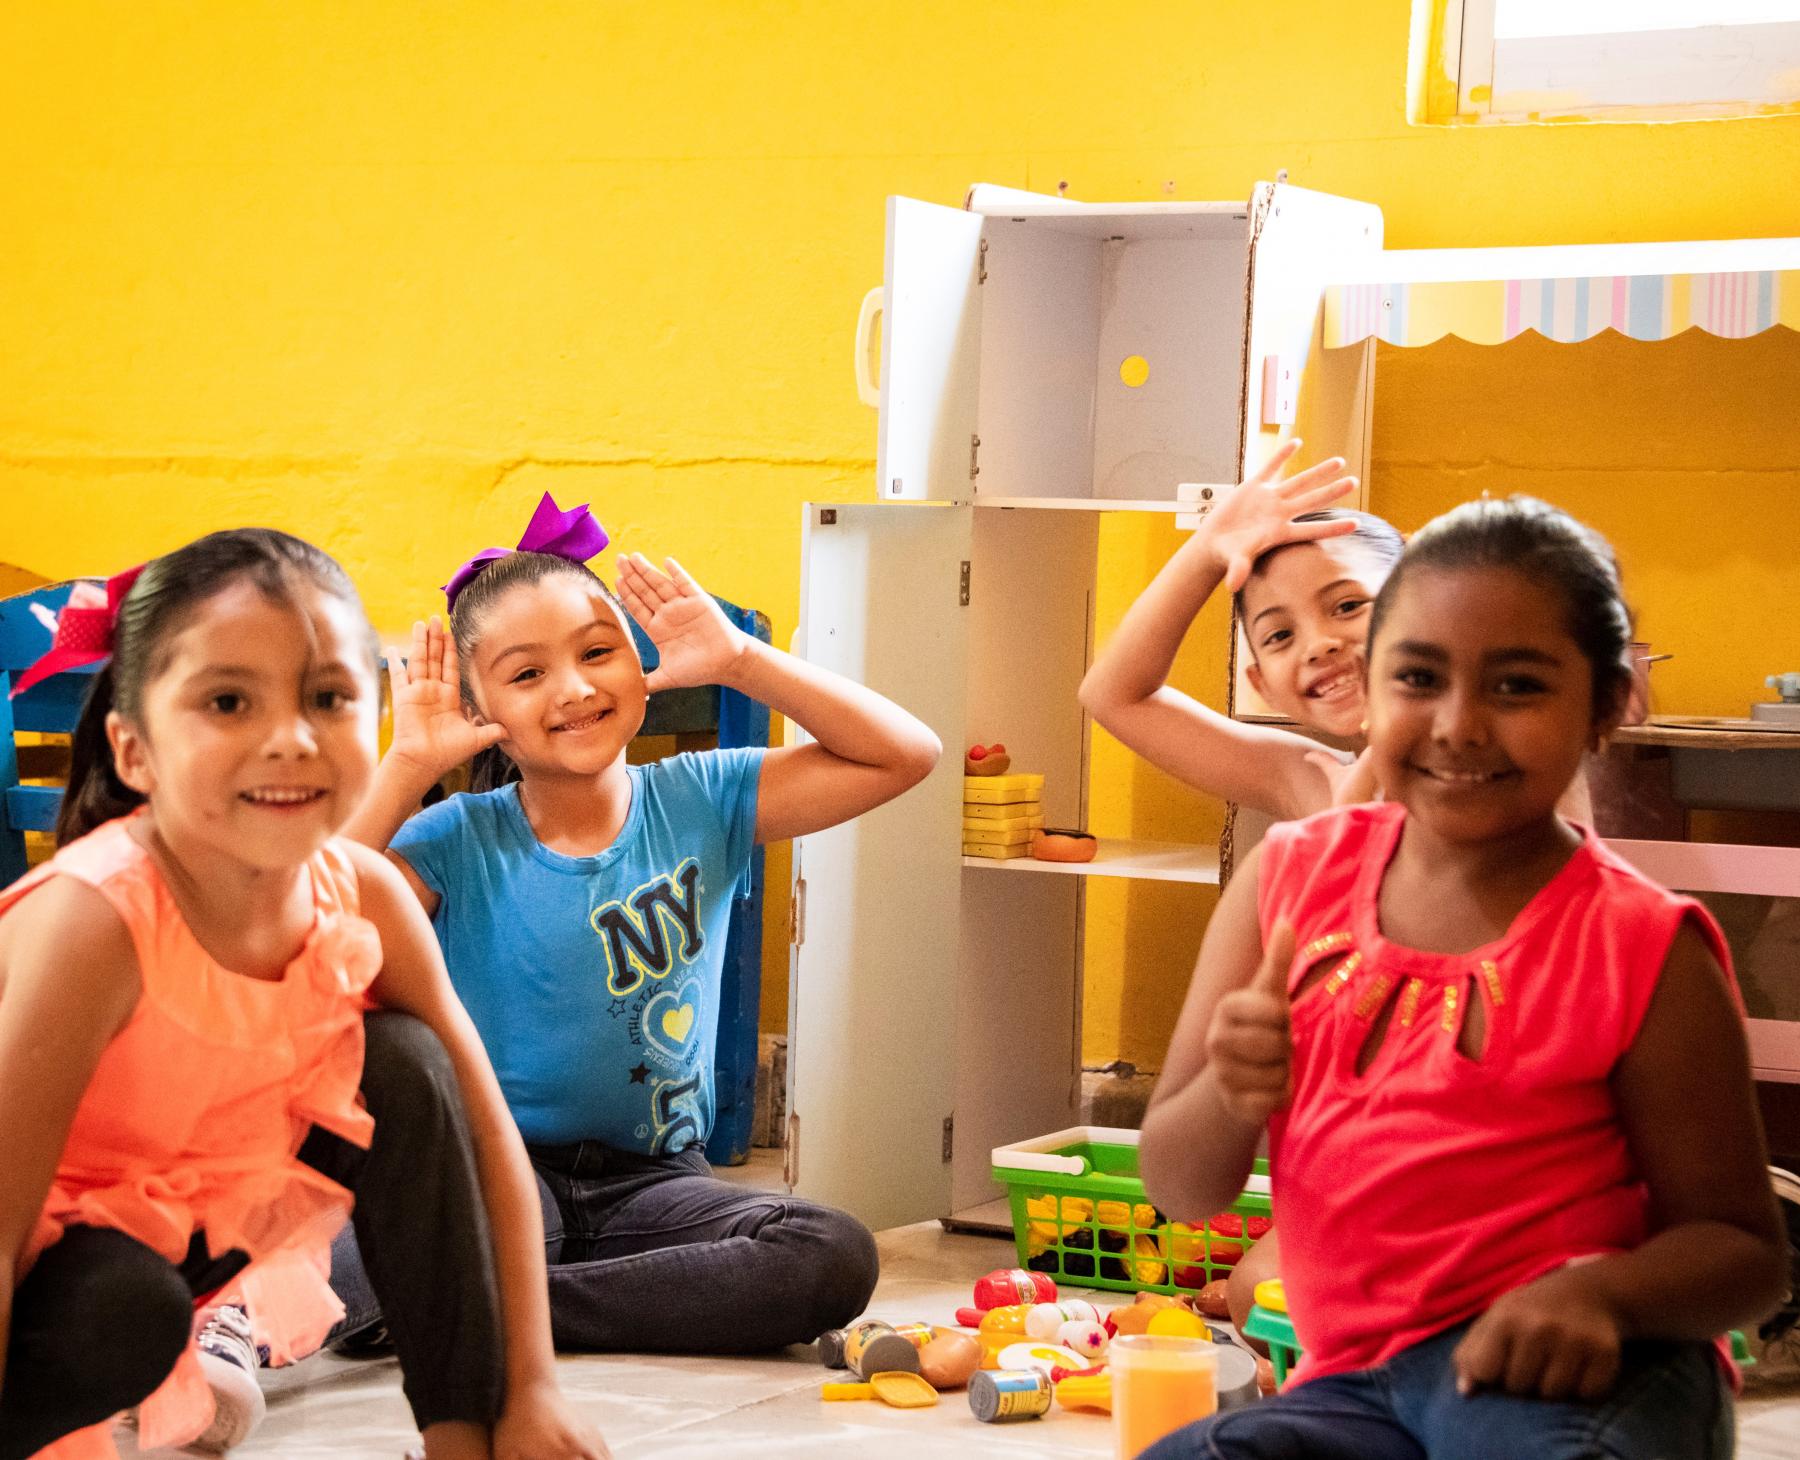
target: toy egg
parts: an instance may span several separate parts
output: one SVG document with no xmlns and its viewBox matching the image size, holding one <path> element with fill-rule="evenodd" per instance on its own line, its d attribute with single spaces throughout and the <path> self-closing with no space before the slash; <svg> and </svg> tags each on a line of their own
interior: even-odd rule
<svg viewBox="0 0 1800 1460">
<path fill-rule="evenodd" d="M 1109 1341 L 1105 1328 L 1096 1322 L 1078 1319 L 1065 1322 L 1055 1336 L 1057 1343 L 1089 1359 L 1098 1358 L 1107 1348 Z"/>
<path fill-rule="evenodd" d="M 1035 1342 L 1025 1342 L 1012 1345 L 1002 1350 L 998 1356 L 998 1368 L 1005 1370 L 1037 1370 L 1047 1375 L 1059 1368 L 1075 1371 L 1087 1366 L 1087 1358 L 1063 1347 Z"/>
<path fill-rule="evenodd" d="M 982 1357 L 981 1344 L 967 1334 L 945 1331 L 936 1335 L 919 1353 L 920 1371 L 925 1380 L 938 1390 L 962 1388 L 979 1366 Z"/>
</svg>

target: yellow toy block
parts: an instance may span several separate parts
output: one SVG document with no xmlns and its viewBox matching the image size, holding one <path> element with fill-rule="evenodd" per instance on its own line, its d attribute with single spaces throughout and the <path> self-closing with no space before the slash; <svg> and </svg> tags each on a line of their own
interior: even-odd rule
<svg viewBox="0 0 1800 1460">
<path fill-rule="evenodd" d="M 985 820 L 966 818 L 963 824 L 963 839 L 965 843 L 1002 844 L 1029 842 L 1031 831 L 1044 825 L 1042 814 L 1003 820 Z"/>
<path fill-rule="evenodd" d="M 1041 802 L 1042 775 L 1012 776 L 985 778 L 965 778 L 965 789 L 963 799 L 965 805 L 1007 805 Z M 1030 782 L 1014 786 L 1013 782 Z"/>
<path fill-rule="evenodd" d="M 1022 858 L 1028 856 L 1030 843 L 1028 841 L 1008 844 L 963 843 L 963 855 L 999 860 Z"/>
<path fill-rule="evenodd" d="M 965 789 L 1025 789 L 1041 793 L 1045 777 L 1043 773 L 1014 773 L 1005 775 L 980 777 L 965 776 Z"/>
<path fill-rule="evenodd" d="M 963 810 L 965 828 L 978 821 L 1002 821 L 1030 817 L 1038 817 L 1038 824 L 1042 824 L 1043 815 L 1041 801 L 1033 800 L 1009 803 L 973 803 L 965 801 Z"/>
</svg>

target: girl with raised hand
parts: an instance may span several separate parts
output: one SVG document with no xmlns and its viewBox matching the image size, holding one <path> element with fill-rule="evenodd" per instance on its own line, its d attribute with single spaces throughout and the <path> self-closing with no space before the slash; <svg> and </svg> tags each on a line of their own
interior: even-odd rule
<svg viewBox="0 0 1800 1460">
<path fill-rule="evenodd" d="M 620 559 L 618 598 L 585 565 L 607 539 L 585 507 L 560 512 L 546 495 L 517 551 L 493 549 L 460 568 L 449 584 L 450 626 L 417 625 L 407 666 L 395 668 L 396 736 L 353 832 L 390 856 L 432 919 L 457 990 L 480 1030 L 536 1169 L 546 1228 L 551 1312 L 558 1346 L 601 1350 L 754 1351 L 810 1340 L 860 1314 L 878 1275 L 873 1239 L 846 1213 L 714 1179 L 703 1155 L 714 1113 L 713 1068 L 722 961 L 732 900 L 757 845 L 812 832 L 862 814 L 901 794 L 931 771 L 941 747 L 928 727 L 875 693 L 748 638 L 672 559 L 660 570 L 636 554 Z M 811 742 L 790 748 L 713 750 L 632 766 L 625 757 L 652 690 L 716 683 L 759 699 L 806 731 Z M 412 816 L 424 793 L 449 769 L 478 753 L 476 788 Z M 333 1283 L 371 1324 L 377 1309 L 362 1296 L 349 1240 L 336 1253 Z M 645 675 L 625 614 L 629 612 L 657 648 L 659 666 Z"/>
<path fill-rule="evenodd" d="M 141 1446 L 235 1444 L 258 1414 L 254 1344 L 281 1362 L 315 1349 L 343 1310 L 325 1283 L 330 1241 L 349 1209 L 397 1339 L 403 1380 L 431 1460 L 596 1460 L 608 1451 L 559 1397 L 545 1303 L 539 1214 L 528 1166 L 479 1041 L 450 989 L 436 945 L 409 889 L 385 860 L 336 836 L 365 793 L 374 764 L 378 698 L 372 635 L 344 572 L 320 550 L 278 531 L 216 532 L 113 581 L 103 603 L 71 597 L 51 662 L 112 657 L 93 680 L 77 730 L 54 859 L 0 893 L 0 1263 L 0 1457 L 111 1458 L 113 1416 L 135 1405 Z"/>
<path fill-rule="evenodd" d="M 1420 531 L 1376 598 L 1368 640 L 1368 747 L 1382 800 L 1276 826 L 1241 866 L 1215 912 L 1142 1137 L 1146 1191 L 1164 1211 L 1192 1219 L 1223 1209 L 1241 1188 L 1266 1127 L 1288 1305 L 1305 1358 L 1277 1399 L 1201 1423 L 1154 1445 L 1145 1460 L 1206 1456 L 1443 1460 L 1479 1456 L 1728 1457 L 1732 1452 L 1730 1365 L 1717 1336 L 1771 1312 L 1786 1290 L 1785 1238 L 1768 1179 L 1741 1015 L 1722 934 L 1700 904 L 1656 886 L 1557 811 L 1584 758 L 1617 727 L 1628 695 L 1631 627 L 1610 548 L 1597 535 L 1544 503 L 1520 498 L 1465 504 Z"/>
</svg>

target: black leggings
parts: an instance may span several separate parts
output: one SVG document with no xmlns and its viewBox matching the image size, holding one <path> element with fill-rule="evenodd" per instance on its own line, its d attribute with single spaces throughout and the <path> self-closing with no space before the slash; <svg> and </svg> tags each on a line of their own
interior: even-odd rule
<svg viewBox="0 0 1800 1460">
<path fill-rule="evenodd" d="M 305 1141 L 299 1158 L 355 1192 L 354 1226 L 369 1274 L 397 1346 L 405 1390 L 420 1428 L 448 1420 L 493 1424 L 504 1399 L 500 1320 L 491 1244 L 464 1110 L 446 1051 L 427 1027 L 412 1016 L 390 1011 L 369 1014 L 362 1090 L 377 1130 L 367 1153 L 318 1128 Z M 40 1256 L 14 1293 L 4 1384 L 0 1391 L 0 1460 L 21 1460 L 72 1431 L 103 1421 L 144 1399 L 165 1380 L 190 1338 L 193 1299 L 218 1287 L 246 1264 L 242 1253 L 208 1260 L 202 1235 L 179 1266 L 119 1231 L 73 1226 Z"/>
</svg>

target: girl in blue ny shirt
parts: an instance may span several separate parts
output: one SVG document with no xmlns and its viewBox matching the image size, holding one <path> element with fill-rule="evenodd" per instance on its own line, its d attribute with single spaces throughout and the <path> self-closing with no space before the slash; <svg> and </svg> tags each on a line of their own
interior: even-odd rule
<svg viewBox="0 0 1800 1460">
<path fill-rule="evenodd" d="M 450 626 L 416 625 L 409 659 L 392 654 L 395 739 L 350 835 L 388 853 L 432 917 L 454 985 L 482 1036 L 537 1172 L 545 1220 L 553 1332 L 560 1348 L 749 1352 L 807 1340 L 860 1314 L 878 1275 L 872 1237 L 848 1214 L 715 1180 L 702 1154 L 713 1116 L 712 1066 L 727 919 L 754 846 L 820 830 L 877 807 L 925 778 L 941 753 L 937 737 L 915 718 L 873 692 L 749 638 L 671 558 L 660 571 L 639 554 L 620 557 L 618 598 L 584 564 L 607 540 L 585 508 L 560 514 L 546 495 L 518 552 L 490 550 L 452 577 Z M 814 742 L 792 748 L 692 752 L 640 767 L 625 760 L 652 690 L 718 684 L 754 697 L 806 730 Z M 494 788 L 457 796 L 406 819 L 445 771 L 474 757 L 509 762 Z M 376 1320 L 348 1235 L 334 1254 L 333 1284 L 365 1325 Z M 661 662 L 645 674 L 624 613 L 647 631 Z"/>
</svg>

